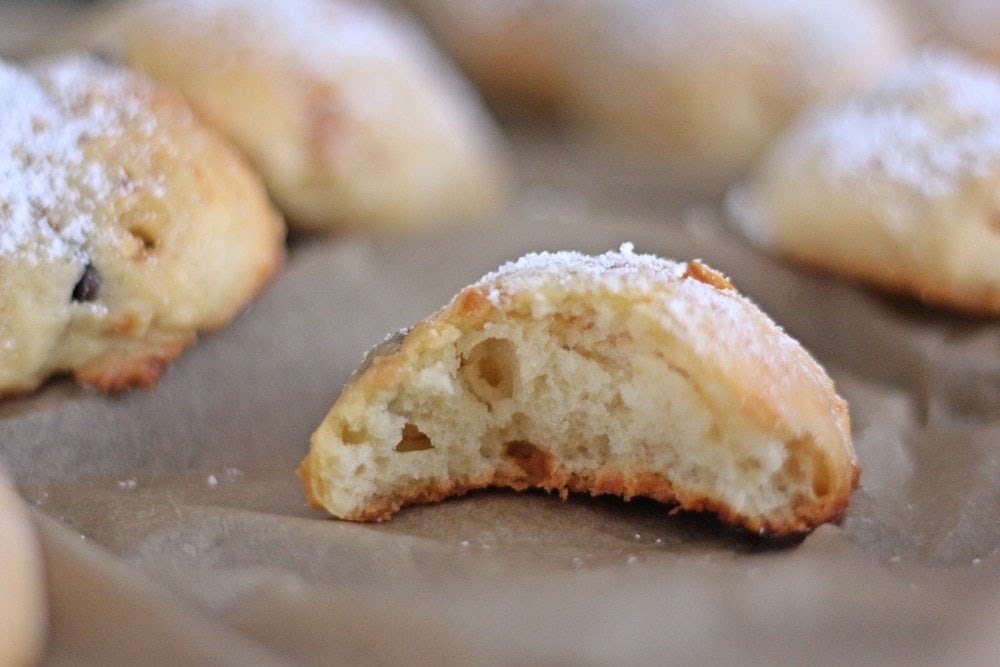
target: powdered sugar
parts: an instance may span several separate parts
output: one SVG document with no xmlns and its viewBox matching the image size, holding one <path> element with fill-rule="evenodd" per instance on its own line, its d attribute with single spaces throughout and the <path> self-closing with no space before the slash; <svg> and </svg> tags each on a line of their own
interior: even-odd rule
<svg viewBox="0 0 1000 667">
<path fill-rule="evenodd" d="M 864 184 L 887 180 L 925 198 L 949 196 L 967 179 L 984 177 L 1000 165 L 1000 73 L 955 54 L 940 52 L 926 52 L 897 71 L 872 93 L 853 100 L 800 126 L 790 141 L 814 146 L 821 170 L 833 179 L 848 179 Z"/>
<path fill-rule="evenodd" d="M 478 283 L 491 286 L 487 298 L 495 305 L 499 305 L 503 294 L 493 285 L 499 282 L 518 290 L 530 290 L 540 285 L 554 283 L 568 285 L 579 283 L 582 277 L 600 281 L 604 288 L 612 292 L 620 291 L 625 288 L 636 289 L 650 288 L 657 277 L 677 280 L 685 273 L 686 265 L 647 254 L 636 254 L 632 243 L 623 243 L 618 252 L 608 252 L 595 257 L 572 251 L 530 253 L 513 262 L 507 262 L 495 271 L 484 276 Z"/>
<path fill-rule="evenodd" d="M 708 274 L 710 270 L 658 257 L 654 255 L 636 253 L 632 243 L 623 243 L 618 251 L 592 256 L 570 251 L 530 253 L 513 262 L 509 262 L 482 278 L 479 284 L 488 288 L 487 298 L 495 307 L 503 307 L 505 299 L 514 294 L 532 294 L 536 300 L 531 310 L 536 317 L 545 316 L 553 306 L 548 301 L 547 290 L 555 285 L 569 292 L 600 292 L 606 294 L 620 294 L 669 295 L 663 303 L 663 313 L 672 323 L 664 323 L 669 328 L 680 326 L 697 333 L 692 340 L 713 340 L 713 331 L 744 332 L 747 336 L 737 336 L 743 346 L 756 345 L 748 336 L 754 321 L 749 312 L 758 310 L 751 302 L 732 289 L 722 289 L 699 275 Z M 685 281 L 685 289 L 663 291 L 666 284 L 676 284 Z M 713 345 L 725 343 L 714 341 Z"/>
<path fill-rule="evenodd" d="M 0 61 L 0 88 L 5 103 L 0 107 L 0 256 L 17 256 L 31 263 L 59 258 L 83 261 L 86 242 L 97 231 L 93 215 L 103 200 L 114 194 L 122 181 L 108 166 L 87 156 L 86 145 L 95 138 L 121 136 L 127 123 L 131 132 L 152 133 L 156 126 L 153 116 L 129 90 L 136 87 L 135 78 L 123 70 L 117 70 L 88 58 L 79 57 L 44 63 L 27 71 Z"/>
<path fill-rule="evenodd" d="M 633 243 L 623 243 L 618 251 L 592 256 L 572 251 L 530 253 L 513 262 L 509 262 L 480 279 L 479 284 L 488 288 L 487 300 L 497 307 L 502 307 L 505 298 L 513 294 L 534 294 L 538 303 L 533 312 L 541 317 L 549 306 L 546 300 L 545 289 L 554 285 L 569 291 L 599 291 L 609 294 L 662 294 L 664 284 L 675 284 L 690 277 L 692 281 L 681 300 L 665 303 L 666 310 L 680 316 L 676 309 L 685 309 L 683 317 L 700 320 L 704 316 L 697 311 L 730 312 L 734 322 L 741 318 L 745 300 L 730 289 L 722 290 L 700 278 L 689 263 L 677 262 L 649 254 L 635 253 Z"/>
</svg>

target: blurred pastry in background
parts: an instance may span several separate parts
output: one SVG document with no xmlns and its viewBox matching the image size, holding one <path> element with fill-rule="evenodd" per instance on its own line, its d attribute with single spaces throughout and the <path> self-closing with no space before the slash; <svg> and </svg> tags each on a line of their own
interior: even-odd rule
<svg viewBox="0 0 1000 667">
<path fill-rule="evenodd" d="M 566 94 L 565 85 L 566 53 L 567 25 L 580 4 L 591 0 L 404 0 L 404 4 L 414 12 L 478 87 L 494 109 L 508 116 L 520 113 L 550 114 L 564 109 Z"/>
<path fill-rule="evenodd" d="M 162 82 L 178 88 L 205 120 L 231 139 L 262 173 L 270 191 L 294 228 L 309 230 L 343 229 L 401 231 L 466 220 L 488 214 L 504 197 L 508 173 L 504 145 L 498 130 L 472 87 L 414 23 L 363 0 L 188 0 L 170 2 L 152 0 L 128 10 L 121 28 L 126 60 Z"/>
<path fill-rule="evenodd" d="M 25 506 L 0 469 L 0 624 L 3 634 L 0 644 L 0 665 L 14 667 L 36 664 L 41 659 L 44 647 L 46 624 L 46 595 L 43 571 L 43 558 Z"/>
<path fill-rule="evenodd" d="M 70 372 L 77 381 L 106 391 L 153 384 L 163 370 L 202 331 L 222 327 L 234 317 L 283 263 L 285 226 L 272 209 L 260 180 L 231 146 L 201 124 L 178 94 L 159 88 L 139 74 L 86 57 L 69 57 L 35 64 L 27 69 L 0 62 L 0 188 L 0 395 L 32 390 L 54 373 Z"/>
<path fill-rule="evenodd" d="M 803 264 L 851 276 L 889 290 L 912 294 L 930 304 L 983 315 L 1000 315 L 1000 70 L 956 54 L 929 50 L 891 72 L 877 88 L 804 118 L 778 140 L 757 166 L 747 185 L 732 192 L 729 200 L 732 217 L 751 240 Z"/>
<path fill-rule="evenodd" d="M 623 144 L 631 148 L 706 167 L 709 172 L 738 172 L 800 112 L 815 104 L 831 101 L 870 84 L 903 55 L 908 41 L 898 13 L 878 0 L 623 0 L 588 0 L 567 11 L 567 28 L 574 40 L 573 57 L 565 61 L 571 113 L 581 124 L 607 139 L 608 145 Z"/>
</svg>

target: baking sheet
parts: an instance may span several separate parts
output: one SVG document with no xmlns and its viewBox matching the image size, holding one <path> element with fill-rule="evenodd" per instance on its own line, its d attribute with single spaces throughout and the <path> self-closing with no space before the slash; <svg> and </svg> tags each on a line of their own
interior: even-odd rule
<svg viewBox="0 0 1000 667">
<path fill-rule="evenodd" d="M 550 137 L 519 132 L 515 143 L 524 183 L 508 210 L 481 226 L 401 239 L 295 238 L 286 270 L 232 326 L 203 340 L 180 358 L 154 390 L 107 397 L 56 380 L 34 396 L 0 402 L 0 454 L 37 516 L 48 561 L 53 615 L 48 664 L 128 662 L 191 664 L 371 663 L 596 664 L 677 661 L 926 664 L 996 664 L 1000 649 L 1000 324 L 937 312 L 772 260 L 730 233 L 717 209 L 671 193 L 663 203 L 650 196 L 651 175 L 598 166 Z M 721 270 L 825 364 L 850 406 L 862 483 L 841 525 L 823 527 L 802 541 L 775 543 L 744 535 L 699 515 L 670 516 L 657 503 L 493 491 L 403 511 L 389 524 L 363 525 L 333 521 L 306 507 L 294 472 L 308 439 L 366 349 L 389 332 L 423 317 L 483 273 L 527 251 L 565 249 L 600 252 L 624 243 L 677 260 L 698 257 Z"/>
</svg>

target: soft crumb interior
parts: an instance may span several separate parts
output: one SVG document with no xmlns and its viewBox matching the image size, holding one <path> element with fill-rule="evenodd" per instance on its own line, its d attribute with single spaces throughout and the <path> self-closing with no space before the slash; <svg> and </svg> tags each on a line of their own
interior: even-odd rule
<svg viewBox="0 0 1000 667">
<path fill-rule="evenodd" d="M 826 462 L 807 438 L 780 442 L 741 414 L 740 397 L 700 368 L 680 350 L 675 351 L 637 317 L 626 314 L 586 312 L 574 316 L 497 322 L 442 349 L 406 382 L 365 411 L 362 423 L 333 423 L 333 440 L 314 453 L 321 468 L 330 473 L 328 509 L 341 516 L 350 516 L 387 499 L 416 500 L 430 490 L 474 488 L 497 482 L 518 487 L 537 486 L 589 490 L 595 481 L 661 474 L 682 498 L 695 506 L 700 498 L 721 501 L 741 517 L 788 516 L 797 502 L 813 500 L 828 493 Z M 631 495 L 628 481 L 621 493 Z"/>
</svg>

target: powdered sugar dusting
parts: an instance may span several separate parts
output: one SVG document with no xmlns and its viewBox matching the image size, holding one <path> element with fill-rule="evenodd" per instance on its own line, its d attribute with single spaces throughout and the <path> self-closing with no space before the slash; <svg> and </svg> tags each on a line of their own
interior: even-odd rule
<svg viewBox="0 0 1000 667">
<path fill-rule="evenodd" d="M 557 283 L 571 285 L 580 281 L 581 275 L 599 281 L 610 291 L 619 291 L 625 288 L 642 290 L 644 281 L 649 289 L 658 277 L 676 280 L 684 274 L 686 265 L 657 257 L 653 255 L 635 253 L 633 243 L 623 243 L 618 252 L 609 252 L 596 256 L 592 256 L 573 251 L 545 252 L 530 253 L 515 261 L 509 262 L 480 279 L 479 284 L 491 285 L 487 297 L 493 305 L 499 306 L 502 294 L 495 286 L 498 281 L 516 280 L 518 290 L 529 290 L 542 284 Z"/>
<path fill-rule="evenodd" d="M 545 288 L 555 285 L 568 291 L 597 290 L 611 294 L 622 293 L 661 294 L 665 284 L 676 284 L 690 277 L 691 264 L 666 259 L 650 254 L 635 253 L 634 244 L 626 242 L 621 245 L 619 250 L 593 256 L 571 251 L 530 253 L 513 262 L 508 262 L 482 278 L 478 284 L 487 288 L 486 299 L 499 308 L 508 295 L 516 293 L 541 294 Z M 667 309 L 680 308 L 716 310 L 741 310 L 743 305 L 738 303 L 733 290 L 721 290 L 695 277 L 690 279 L 690 286 L 682 302 L 667 304 Z"/>
<path fill-rule="evenodd" d="M 29 72 L 0 61 L 0 88 L 5 103 L 0 107 L 0 257 L 15 255 L 31 263 L 59 258 L 84 261 L 84 246 L 96 230 L 94 214 L 102 201 L 115 193 L 122 179 L 107 166 L 86 156 L 85 145 L 96 138 L 121 136 L 127 123 L 130 130 L 151 134 L 156 126 L 154 118 L 129 90 L 135 86 L 134 77 L 123 70 L 117 70 L 89 58 L 79 57 L 39 64 Z"/>
<path fill-rule="evenodd" d="M 820 167 L 829 177 L 867 183 L 887 180 L 927 199 L 951 195 L 967 179 L 984 177 L 1000 166 L 1000 73 L 956 54 L 930 51 L 922 54 L 892 74 L 879 88 L 801 126 L 792 139 L 816 146 Z"/>
<path fill-rule="evenodd" d="M 748 328 L 748 310 L 757 310 L 751 302 L 730 289 L 722 290 L 693 275 L 691 264 L 669 260 L 650 254 L 635 253 L 633 243 L 623 243 L 618 251 L 592 256 L 570 251 L 531 253 L 513 262 L 509 262 L 482 278 L 479 284 L 487 288 L 487 298 L 495 307 L 502 307 L 505 298 L 513 294 L 534 294 L 543 300 L 546 289 L 554 285 L 571 292 L 595 290 L 607 294 L 626 294 L 669 295 L 663 305 L 665 315 L 675 323 L 670 326 L 691 326 L 692 330 L 704 329 L 706 334 L 692 337 L 699 340 L 709 338 L 712 330 L 740 331 Z M 683 282 L 685 290 L 664 290 L 665 285 Z M 537 304 L 537 315 L 545 314 L 548 304 L 541 302 Z M 701 326 L 710 321 L 725 320 L 725 325 Z M 754 344 L 749 338 L 742 344 Z"/>
</svg>

